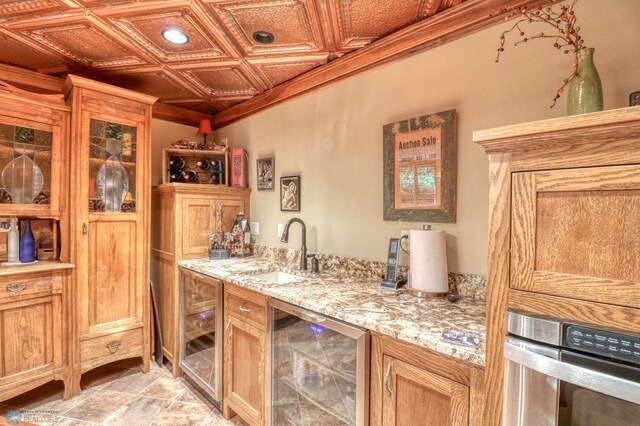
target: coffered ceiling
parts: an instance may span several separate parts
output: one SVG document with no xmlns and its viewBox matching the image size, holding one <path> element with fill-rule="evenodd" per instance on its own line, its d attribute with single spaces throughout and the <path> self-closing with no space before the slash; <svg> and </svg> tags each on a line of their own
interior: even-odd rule
<svg viewBox="0 0 640 426">
<path fill-rule="evenodd" d="M 73 73 L 87 76 L 158 97 L 161 102 L 210 114 L 215 114 L 363 47 L 378 39 L 449 9 L 464 5 L 463 0 L 138 0 L 0 0 L 0 62 L 57 76 Z M 180 29 L 190 38 L 186 44 L 172 44 L 160 35 L 165 29 Z M 268 31 L 275 37 L 272 44 L 261 44 L 252 38 L 255 31 Z"/>
</svg>

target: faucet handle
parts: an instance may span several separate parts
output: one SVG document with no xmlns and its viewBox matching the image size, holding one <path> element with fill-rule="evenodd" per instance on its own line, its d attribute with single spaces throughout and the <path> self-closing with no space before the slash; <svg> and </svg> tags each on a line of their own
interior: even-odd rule
<svg viewBox="0 0 640 426">
<path fill-rule="evenodd" d="M 311 258 L 311 272 L 314 273 L 319 273 L 319 262 L 316 256 L 316 254 L 307 254 L 306 258 Z"/>
</svg>

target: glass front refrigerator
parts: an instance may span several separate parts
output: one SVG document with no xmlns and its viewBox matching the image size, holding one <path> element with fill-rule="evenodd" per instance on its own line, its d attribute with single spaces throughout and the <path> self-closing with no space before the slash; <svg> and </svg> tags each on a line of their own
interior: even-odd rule
<svg viewBox="0 0 640 426">
<path fill-rule="evenodd" d="M 269 416 L 271 425 L 287 425 L 304 426 L 317 425 L 330 426 L 354 425 L 363 426 L 368 424 L 369 396 L 369 354 L 370 336 L 367 330 L 270 298 L 269 355 L 270 360 L 269 377 Z"/>
</svg>

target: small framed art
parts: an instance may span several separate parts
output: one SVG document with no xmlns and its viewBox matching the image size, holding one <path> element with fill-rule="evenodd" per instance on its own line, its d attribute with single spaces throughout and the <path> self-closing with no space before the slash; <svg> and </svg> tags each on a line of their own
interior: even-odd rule
<svg viewBox="0 0 640 426">
<path fill-rule="evenodd" d="M 300 212 L 301 189 L 300 185 L 301 181 L 300 174 L 295 176 L 284 176 L 280 178 L 280 195 L 281 211 Z"/>
<path fill-rule="evenodd" d="M 267 158 L 262 158 L 257 160 L 257 190 L 274 190 L 274 157 L 269 157 Z"/>
</svg>

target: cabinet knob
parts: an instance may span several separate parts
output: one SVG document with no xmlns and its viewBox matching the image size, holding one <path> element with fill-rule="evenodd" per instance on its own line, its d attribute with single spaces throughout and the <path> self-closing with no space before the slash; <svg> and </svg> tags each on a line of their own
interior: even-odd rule
<svg viewBox="0 0 640 426">
<path fill-rule="evenodd" d="M 17 282 L 9 285 L 7 285 L 6 289 L 7 291 L 12 293 L 16 293 L 16 294 L 21 292 L 27 288 L 26 284 L 22 282 Z"/>
<path fill-rule="evenodd" d="M 384 384 L 387 394 L 388 397 L 392 397 L 392 391 L 390 387 L 390 375 L 392 368 L 393 364 L 391 363 L 390 362 L 387 368 L 384 380 Z"/>
<path fill-rule="evenodd" d="M 82 225 L 82 234 L 85 235 L 86 235 L 88 231 L 87 225 L 88 224 L 84 223 Z"/>
</svg>

